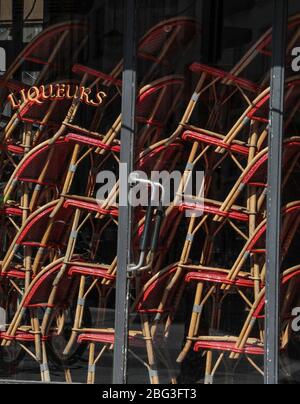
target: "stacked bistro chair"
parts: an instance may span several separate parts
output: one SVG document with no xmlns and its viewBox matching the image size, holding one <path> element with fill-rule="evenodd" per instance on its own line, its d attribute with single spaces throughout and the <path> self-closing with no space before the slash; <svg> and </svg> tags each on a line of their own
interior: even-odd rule
<svg viewBox="0 0 300 404">
<path fill-rule="evenodd" d="M 147 369 L 150 382 L 156 384 L 166 377 L 171 384 L 177 382 L 169 341 L 172 325 L 187 290 L 194 290 L 193 304 L 186 322 L 186 334 L 183 341 L 177 341 L 178 364 L 186 360 L 191 351 L 200 352 L 205 369 L 205 384 L 213 383 L 222 365 L 234 373 L 244 359 L 262 376 L 260 359 L 264 352 L 264 331 L 263 327 L 266 271 L 266 195 L 268 162 L 269 104 L 270 94 L 268 68 L 253 80 L 247 75 L 251 64 L 261 58 L 270 59 L 272 31 L 267 31 L 230 72 L 198 63 L 189 65 L 188 74 L 196 83 L 186 107 L 181 103 L 187 87 L 184 76 L 174 74 L 174 61 L 189 47 L 200 32 L 196 22 L 187 16 L 162 21 L 145 34 L 139 42 L 137 51 L 141 66 L 136 104 L 135 168 L 151 177 L 152 172 L 181 170 L 182 176 L 168 207 L 164 206 L 164 186 L 153 181 L 140 182 L 137 175 L 134 180 L 148 190 L 158 189 L 158 204 L 134 208 L 131 260 L 138 263 L 127 270 L 131 279 L 130 300 L 129 355 Z M 89 38 L 87 26 L 81 22 L 59 24 L 47 29 L 22 51 L 0 80 L 1 124 L 0 166 L 1 204 L 0 208 L 1 244 L 0 281 L 0 305 L 6 316 L 5 324 L 0 324 L 0 364 L 14 372 L 23 361 L 33 360 L 43 382 L 51 382 L 53 362 L 60 370 L 60 379 L 69 383 L 78 379 L 78 357 L 86 370 L 87 384 L 101 381 L 101 359 L 114 350 L 115 330 L 108 325 L 115 293 L 117 269 L 117 242 L 119 211 L 119 172 L 122 120 L 121 109 L 123 59 L 109 73 L 81 64 L 81 54 Z M 288 202 L 283 211 L 282 252 L 282 309 L 281 350 L 286 351 L 293 336 L 290 323 L 292 307 L 298 303 L 299 264 L 290 264 L 289 255 L 297 240 L 300 223 L 300 201 Z M 300 77 L 289 75 L 286 83 L 285 104 L 286 115 L 283 157 L 284 189 L 288 188 L 299 166 L 300 142 L 297 131 L 300 85 Z M 241 313 L 238 326 L 224 332 L 221 327 L 227 317 L 226 304 L 236 295 Z M 6 100 L 10 93 L 17 101 L 18 92 L 33 84 L 41 94 L 33 100 L 20 102 L 9 115 Z M 85 87 L 84 97 L 48 98 L 42 95 L 58 84 L 68 84 L 71 92 Z M 98 198 L 98 174 L 107 170 L 114 172 L 117 181 L 102 200 Z M 290 18 L 288 36 L 288 53 L 300 37 L 299 15 Z M 189 182 L 197 171 L 204 171 L 204 179 L 199 189 L 189 188 Z M 20 75 L 26 61 L 32 63 L 36 71 L 31 81 Z M 222 260 L 219 253 L 228 234 L 231 242 Z M 102 100 L 99 104 L 87 102 L 87 97 L 101 94 Z M 182 107 L 184 112 L 175 130 L 172 124 Z M 95 317 L 90 301 L 99 310 Z"/>
</svg>

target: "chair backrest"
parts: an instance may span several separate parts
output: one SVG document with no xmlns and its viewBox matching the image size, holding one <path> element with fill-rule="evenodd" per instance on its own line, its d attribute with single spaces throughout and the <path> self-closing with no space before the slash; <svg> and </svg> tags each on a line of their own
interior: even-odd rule
<svg viewBox="0 0 300 404">
<path fill-rule="evenodd" d="M 138 160 L 137 165 L 138 165 L 138 169 L 151 174 L 154 168 L 158 171 L 169 170 L 174 160 L 178 154 L 182 155 L 183 149 L 183 144 L 179 143 L 173 143 L 167 146 L 161 146 L 156 148 L 148 153 Z"/>
<path fill-rule="evenodd" d="M 155 275 L 145 286 L 138 299 L 136 305 L 136 311 L 140 313 L 170 313 L 174 312 L 175 306 L 175 297 L 178 291 L 179 286 L 182 285 L 182 281 L 185 275 L 184 271 L 181 271 L 181 274 L 176 281 L 172 289 L 168 292 L 167 300 L 164 305 L 162 310 L 160 312 L 159 307 L 165 293 L 173 278 L 177 276 L 179 272 L 178 267 L 175 265 L 168 268 Z"/>
<path fill-rule="evenodd" d="M 265 249 L 265 238 L 267 227 L 267 222 L 265 219 L 257 228 L 255 232 L 251 238 L 246 245 L 246 251 L 251 252 L 254 250 L 258 250 Z M 287 220 L 289 221 L 296 222 L 296 218 L 300 215 L 300 201 L 296 201 L 287 205 L 287 206 L 283 208 L 283 225 Z M 288 235 L 289 228 L 287 226 L 286 233 L 280 235 L 284 241 Z"/>
<path fill-rule="evenodd" d="M 2 263 L 2 274 L 8 270 L 11 263 L 15 256 L 17 251 L 20 246 L 26 246 L 48 248 L 63 248 L 66 246 L 67 240 L 72 223 L 72 218 L 77 208 L 78 209 L 88 212 L 101 213 L 101 209 L 96 200 L 88 198 L 71 196 L 73 197 L 66 197 L 64 203 L 55 216 L 53 224 L 46 245 L 42 245 L 42 241 L 50 222 L 50 217 L 59 201 L 53 201 L 34 212 L 23 225 L 12 242 Z"/>
<path fill-rule="evenodd" d="M 54 220 L 54 226 L 51 232 L 51 236 L 49 240 L 49 245 L 59 243 L 66 234 L 67 230 L 72 223 L 71 218 L 76 209 L 79 209 L 83 211 L 98 213 L 100 212 L 100 208 L 96 200 L 90 198 L 72 196 L 66 197 L 63 204 L 56 214 Z M 43 207 L 31 215 L 19 233 L 17 240 L 17 244 L 27 245 L 33 243 L 37 243 L 38 245 L 46 230 L 49 223 L 50 216 L 56 207 L 59 201 L 53 201 Z"/>
<path fill-rule="evenodd" d="M 250 107 L 247 113 L 247 117 L 252 120 L 254 120 L 265 123 L 268 123 L 269 119 L 269 109 L 270 91 L 270 87 L 261 93 L 253 103 L 254 105 Z M 285 105 L 286 109 L 290 108 L 293 109 L 295 105 L 295 100 L 299 101 L 300 85 L 300 75 L 295 75 L 290 77 L 286 81 L 286 91 L 287 93 L 285 101 Z"/>
<path fill-rule="evenodd" d="M 32 183 L 38 183 L 39 176 L 44 167 L 50 152 L 54 148 L 55 150 L 52 156 L 50 164 L 41 184 L 39 185 L 51 186 L 55 186 L 60 190 L 60 185 L 63 181 L 64 174 L 69 166 L 71 155 L 75 145 L 70 142 L 67 142 L 63 138 L 52 145 L 44 144 L 34 149 L 32 153 L 24 160 L 20 163 L 13 175 L 14 180 Z"/>
<path fill-rule="evenodd" d="M 265 187 L 267 184 L 267 179 L 268 169 L 267 165 L 268 161 L 268 149 L 265 149 L 255 158 L 246 170 L 243 177 L 242 182 L 244 184 L 256 186 L 261 186 Z M 285 140 L 284 142 L 283 165 L 284 167 L 292 163 L 293 159 L 299 155 L 300 151 L 300 137 L 293 137 Z"/>
<path fill-rule="evenodd" d="M 281 287 L 283 287 L 288 284 L 291 280 L 296 280 L 300 281 L 300 266 L 298 265 L 285 271 L 284 272 L 282 276 L 281 283 Z M 255 310 L 253 314 L 253 317 L 258 318 L 264 317 L 263 312 L 265 308 L 265 289 L 263 289 L 255 305 Z M 289 317 L 291 316 L 292 312 L 292 310 L 288 311 L 290 312 L 284 313 L 289 315 Z M 291 301 L 290 304 L 293 304 L 293 301 Z M 289 310 L 288 306 L 286 309 Z"/>
<path fill-rule="evenodd" d="M 160 64 L 170 64 L 174 63 L 173 58 L 175 54 L 179 54 L 188 47 L 189 44 L 193 39 L 199 30 L 199 27 L 194 19 L 187 17 L 180 17 L 171 19 L 161 22 L 151 29 L 140 41 L 138 51 L 139 57 Z"/>
<path fill-rule="evenodd" d="M 75 295 L 76 287 L 78 284 L 78 278 L 74 277 L 69 277 L 67 267 L 57 281 L 59 272 L 63 269 L 63 264 L 62 259 L 56 264 L 51 264 L 48 269 L 41 274 L 37 279 L 33 281 L 29 291 L 22 305 L 27 308 L 42 307 L 49 307 L 54 308 L 54 306 L 64 307 L 68 307 L 72 301 Z M 49 306 L 49 298 L 54 286 L 54 282 L 57 289 L 54 302 Z"/>
<path fill-rule="evenodd" d="M 7 196 L 11 191 L 11 185 L 17 181 L 21 181 L 25 182 L 34 183 L 49 187 L 54 187 L 59 193 L 64 181 L 65 174 L 70 164 L 71 158 L 75 144 L 80 145 L 83 147 L 98 147 L 108 151 L 119 153 L 120 149 L 120 146 L 116 145 L 109 146 L 103 143 L 97 138 L 90 136 L 86 136 L 78 134 L 70 133 L 63 137 L 62 137 L 53 144 L 46 141 L 38 145 L 29 152 L 21 161 L 14 171 L 4 189 L 4 195 Z M 39 180 L 40 175 L 45 167 L 45 163 L 51 154 L 51 159 L 46 171 L 44 172 L 43 181 Z"/>
<path fill-rule="evenodd" d="M 137 121 L 146 124 L 160 128 L 165 125 L 170 116 L 174 111 L 179 101 L 183 91 L 184 85 L 184 80 L 183 76 L 176 75 L 170 76 L 157 80 L 142 88 L 137 100 L 137 112 L 136 110 Z"/>
</svg>

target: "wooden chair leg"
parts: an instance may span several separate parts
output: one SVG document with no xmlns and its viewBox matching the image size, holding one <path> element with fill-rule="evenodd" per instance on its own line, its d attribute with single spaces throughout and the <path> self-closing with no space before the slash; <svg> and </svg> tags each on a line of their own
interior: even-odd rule
<svg viewBox="0 0 300 404">
<path fill-rule="evenodd" d="M 213 384 L 212 371 L 213 370 L 212 368 L 213 352 L 211 351 L 207 351 L 206 357 L 206 361 L 205 376 L 204 384 L 207 385 Z"/>
<path fill-rule="evenodd" d="M 70 338 L 64 350 L 63 355 L 67 356 L 75 343 L 76 343 L 81 323 L 80 318 L 81 320 L 83 310 L 84 308 L 84 300 L 83 300 L 85 288 L 85 278 L 83 275 L 80 280 L 80 282 L 78 298 L 75 316 L 73 328 Z"/>
<path fill-rule="evenodd" d="M 225 357 L 225 353 L 223 352 L 219 355 L 214 365 L 213 364 L 213 352 L 211 351 L 207 351 L 206 356 L 206 360 L 205 375 L 204 384 L 209 385 L 215 384 L 214 383 L 214 378 L 216 373 L 219 368 L 221 363 Z"/>
<path fill-rule="evenodd" d="M 214 286 L 210 288 L 202 300 L 203 287 L 203 283 L 199 283 L 197 287 L 196 295 L 195 297 L 193 311 L 190 324 L 190 327 L 186 343 L 184 347 L 177 360 L 178 363 L 182 363 L 188 353 L 192 347 L 193 343 L 193 339 L 198 333 L 200 327 L 200 323 L 204 306 L 214 292 L 215 288 Z"/>
<path fill-rule="evenodd" d="M 159 384 L 159 379 L 158 372 L 153 345 L 152 337 L 149 324 L 148 318 L 144 315 L 142 315 L 142 322 L 143 332 L 146 342 L 146 346 L 148 359 L 149 367 L 149 373 L 151 384 Z"/>
<path fill-rule="evenodd" d="M 89 348 L 89 356 L 88 369 L 87 384 L 94 384 L 95 382 L 95 343 L 90 343 Z"/>
<path fill-rule="evenodd" d="M 42 345 L 41 338 L 39 321 L 34 310 L 29 314 L 31 315 L 31 319 L 32 327 L 34 331 L 35 335 L 35 353 L 37 360 L 37 361 L 42 362 L 43 356 Z"/>
<path fill-rule="evenodd" d="M 72 378 L 71 371 L 69 367 L 66 367 L 64 368 L 65 380 L 67 384 L 71 384 L 73 383 Z"/>
<path fill-rule="evenodd" d="M 215 375 L 221 363 L 225 356 L 225 354 L 226 353 L 222 352 L 217 360 L 217 361 L 211 373 L 211 379 L 212 383 L 210 384 L 213 384 L 214 378 Z"/>
<path fill-rule="evenodd" d="M 195 297 L 193 310 L 190 322 L 189 332 L 188 333 L 188 337 L 184 347 L 177 360 L 178 363 L 182 363 L 186 356 L 190 350 L 193 344 L 192 338 L 195 337 L 196 326 L 199 315 L 200 317 L 203 306 L 199 306 L 202 298 L 204 284 L 202 283 L 198 283 Z"/>
<path fill-rule="evenodd" d="M 257 370 L 258 373 L 262 376 L 264 376 L 264 372 L 255 362 L 249 355 L 245 355 L 245 356 L 247 360 L 254 369 Z"/>
<path fill-rule="evenodd" d="M 42 363 L 42 369 L 44 376 L 44 382 L 49 383 L 51 382 L 50 372 L 49 367 L 46 348 L 46 343 L 44 340 L 42 343 L 42 358 L 43 356 Z"/>
</svg>

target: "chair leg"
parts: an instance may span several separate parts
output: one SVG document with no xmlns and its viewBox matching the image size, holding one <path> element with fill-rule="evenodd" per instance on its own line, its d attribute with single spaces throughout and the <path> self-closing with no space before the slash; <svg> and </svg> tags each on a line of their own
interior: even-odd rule
<svg viewBox="0 0 300 404">
<path fill-rule="evenodd" d="M 35 347 L 36 357 L 39 362 L 42 362 L 42 357 L 43 355 L 42 350 L 42 346 L 40 330 L 40 326 L 39 321 L 37 317 L 36 313 L 34 310 L 29 314 L 31 315 L 31 319 L 32 327 L 34 331 L 35 335 Z"/>
<path fill-rule="evenodd" d="M 70 338 L 64 350 L 63 355 L 68 356 L 69 353 L 76 342 L 78 337 L 79 331 L 81 324 L 80 319 L 81 319 L 84 308 L 84 301 L 83 296 L 84 298 L 85 284 L 85 278 L 83 275 L 80 280 L 80 284 L 79 288 L 78 299 L 76 309 L 75 317 L 72 332 Z"/>
<path fill-rule="evenodd" d="M 44 373 L 44 368 L 43 363 L 40 362 L 39 364 L 40 366 L 41 382 L 45 382 Z"/>
<path fill-rule="evenodd" d="M 87 384 L 94 384 L 95 382 L 95 343 L 90 343 L 89 348 L 89 356 L 88 369 Z"/>
<path fill-rule="evenodd" d="M 44 382 L 49 383 L 51 382 L 51 379 L 50 374 L 48 361 L 46 347 L 46 342 L 42 342 L 42 359 L 43 357 L 42 364 L 42 368 L 44 375 Z"/>
<path fill-rule="evenodd" d="M 205 375 L 205 379 L 204 384 L 207 385 L 213 384 L 212 370 L 212 366 L 213 352 L 211 351 L 207 351 L 206 364 Z"/>
<path fill-rule="evenodd" d="M 204 284 L 202 283 L 198 283 L 195 297 L 193 310 L 190 322 L 189 332 L 188 333 L 188 337 L 184 347 L 177 360 L 178 363 L 182 363 L 186 356 L 190 350 L 193 344 L 193 342 L 192 338 L 196 335 L 198 330 L 197 327 L 197 323 L 199 324 L 200 323 L 200 319 L 202 312 L 203 306 L 200 305 L 202 297 Z"/>
<path fill-rule="evenodd" d="M 153 348 L 153 344 L 149 323 L 148 318 L 144 315 L 142 315 L 143 331 L 144 336 L 146 341 L 146 346 L 149 365 L 149 373 L 151 384 L 159 384 L 159 379 L 157 367 L 154 350 Z"/>
<path fill-rule="evenodd" d="M 224 359 L 225 353 L 223 352 L 220 354 L 214 366 L 213 365 L 213 352 L 208 350 L 207 355 L 206 362 L 205 377 L 204 384 L 208 385 L 212 385 L 214 381 L 214 377 L 223 359 Z"/>
<path fill-rule="evenodd" d="M 264 377 L 264 373 L 263 369 L 261 369 L 257 363 L 248 355 L 246 355 L 246 358 L 247 360 L 254 369 L 263 377 Z"/>
<path fill-rule="evenodd" d="M 71 371 L 69 367 L 64 367 L 65 380 L 67 384 L 71 384 L 73 383 L 72 378 L 72 376 Z"/>
</svg>

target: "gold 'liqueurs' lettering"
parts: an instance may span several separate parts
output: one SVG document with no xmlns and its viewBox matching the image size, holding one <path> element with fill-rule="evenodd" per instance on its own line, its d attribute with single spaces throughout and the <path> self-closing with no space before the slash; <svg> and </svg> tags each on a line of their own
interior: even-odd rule
<svg viewBox="0 0 300 404">
<path fill-rule="evenodd" d="M 8 96 L 8 99 L 13 109 L 17 109 L 21 107 L 21 105 L 31 102 L 39 105 L 48 100 L 78 100 L 90 106 L 97 107 L 104 103 L 104 102 L 108 95 L 104 91 L 100 91 L 95 94 L 94 95 L 91 88 L 77 85 L 75 86 L 68 84 L 58 83 L 60 84 L 51 84 L 47 86 L 43 85 L 39 87 L 34 86 L 27 90 L 25 89 L 20 90 L 19 95 L 13 93 Z"/>
</svg>

